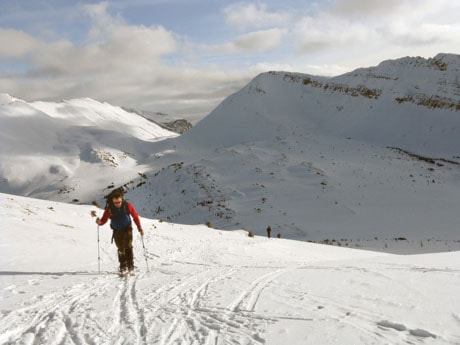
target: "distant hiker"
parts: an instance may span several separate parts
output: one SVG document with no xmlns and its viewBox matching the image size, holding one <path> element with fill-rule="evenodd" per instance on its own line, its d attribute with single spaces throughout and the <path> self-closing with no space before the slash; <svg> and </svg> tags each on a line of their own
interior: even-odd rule
<svg viewBox="0 0 460 345">
<path fill-rule="evenodd" d="M 271 228 L 272 227 L 268 226 L 267 229 L 266 228 L 268 238 L 271 238 Z"/>
<path fill-rule="evenodd" d="M 277 233 L 277 238 L 281 238 L 281 234 L 279 233 Z"/>
<path fill-rule="evenodd" d="M 138 214 L 133 206 L 123 198 L 123 191 L 120 189 L 116 189 L 109 194 L 106 198 L 107 201 L 102 218 L 97 218 L 96 223 L 102 226 L 110 219 L 110 226 L 113 230 L 113 235 L 112 239 L 114 240 L 118 250 L 118 258 L 120 266 L 119 268 L 121 273 L 123 273 L 127 270 L 131 272 L 134 268 L 133 248 L 132 223 L 131 217 L 132 217 L 141 236 L 144 235 Z"/>
</svg>

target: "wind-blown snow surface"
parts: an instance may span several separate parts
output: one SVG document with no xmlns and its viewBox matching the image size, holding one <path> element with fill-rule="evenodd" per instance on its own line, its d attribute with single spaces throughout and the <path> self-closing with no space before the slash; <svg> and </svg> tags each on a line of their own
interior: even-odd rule
<svg viewBox="0 0 460 345">
<path fill-rule="evenodd" d="M 149 272 L 145 263 L 140 236 L 135 235 L 135 261 L 138 271 L 134 277 L 120 278 L 116 275 L 115 246 L 110 244 L 111 233 L 107 226 L 100 229 L 101 274 L 98 273 L 97 229 L 90 211 L 101 212 L 93 207 L 72 205 L 0 194 L 0 216 L 2 220 L 2 253 L 0 265 L 0 344 L 245 344 L 460 344 L 460 252 L 403 256 L 334 247 L 282 239 L 249 238 L 244 231 L 220 231 L 201 226 L 178 225 L 142 218 Z"/>
</svg>

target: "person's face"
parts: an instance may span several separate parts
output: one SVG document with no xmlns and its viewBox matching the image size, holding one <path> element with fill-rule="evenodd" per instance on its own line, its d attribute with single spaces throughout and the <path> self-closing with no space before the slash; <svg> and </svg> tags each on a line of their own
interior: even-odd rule
<svg viewBox="0 0 460 345">
<path fill-rule="evenodd" d="M 112 199 L 114 206 L 118 208 L 121 207 L 122 202 L 122 198 L 120 197 L 118 198 L 116 198 Z"/>
</svg>

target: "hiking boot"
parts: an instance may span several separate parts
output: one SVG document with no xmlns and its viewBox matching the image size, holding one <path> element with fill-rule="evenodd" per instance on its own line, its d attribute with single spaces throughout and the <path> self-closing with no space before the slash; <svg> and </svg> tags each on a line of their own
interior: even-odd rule
<svg viewBox="0 0 460 345">
<path fill-rule="evenodd" d="M 125 269 L 122 270 L 121 268 L 118 274 L 120 277 L 124 277 L 128 275 L 128 271 Z"/>
</svg>

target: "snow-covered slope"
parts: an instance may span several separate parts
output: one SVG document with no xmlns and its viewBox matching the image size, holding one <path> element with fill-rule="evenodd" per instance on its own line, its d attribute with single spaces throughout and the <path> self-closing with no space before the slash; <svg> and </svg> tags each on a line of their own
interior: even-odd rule
<svg viewBox="0 0 460 345">
<path fill-rule="evenodd" d="M 88 100 L 77 100 L 57 104 L 37 102 L 30 104 L 2 96 L 0 115 L 5 123 L 1 130 L 1 176 L 0 191 L 62 201 L 88 203 L 95 199 L 102 203 L 102 196 L 115 186 L 126 185 L 129 191 L 127 197 L 137 205 L 143 216 L 185 224 L 203 224 L 207 222 L 220 229 L 245 229 L 263 236 L 268 225 L 283 238 L 332 243 L 338 245 L 398 252 L 448 251 L 460 248 L 459 226 L 460 164 L 460 55 L 440 54 L 432 59 L 408 58 L 382 62 L 379 66 L 361 69 L 333 78 L 281 72 L 264 73 L 225 101 L 187 133 L 179 137 L 163 131 L 143 118 L 107 104 Z"/>
<path fill-rule="evenodd" d="M 111 232 L 108 226 L 100 228 L 100 275 L 98 271 L 97 227 L 89 212 L 98 210 L 91 206 L 72 205 L 0 194 L 0 216 L 2 220 L 2 254 L 0 264 L 0 344 L 124 344 L 325 344 L 415 344 L 452 345 L 460 343 L 460 297 L 458 290 L 460 279 L 460 252 L 406 256 L 400 256 L 320 245 L 282 239 L 249 238 L 243 230 L 228 232 L 197 226 L 172 224 L 143 218 L 146 251 L 144 256 L 141 241 L 137 233 L 134 240 L 135 263 L 138 268 L 136 276 L 120 279 L 116 273 L 116 248 L 110 242 Z"/>
<path fill-rule="evenodd" d="M 1 94 L 0 99 L 1 142 L 0 173 L 1 179 L 0 190 L 8 193 L 45 198 L 50 196 L 55 198 L 61 195 L 64 200 L 66 194 L 72 192 L 72 200 L 84 197 L 85 191 L 103 185 L 128 181 L 137 175 L 139 161 L 150 155 L 149 146 L 152 142 L 177 135 L 166 130 L 142 117 L 106 103 L 102 103 L 89 99 L 77 99 L 58 103 L 48 102 L 38 102 L 28 103 L 5 94 Z"/>
<path fill-rule="evenodd" d="M 154 197 L 149 200 L 143 197 L 144 192 L 134 192 L 131 197 L 151 206 L 148 215 L 186 223 L 211 221 L 216 227 L 233 228 L 244 227 L 262 236 L 268 224 L 283 237 L 319 241 L 384 250 L 397 250 L 408 245 L 418 251 L 459 249 L 459 228 L 460 118 L 460 56 L 441 54 L 432 59 L 410 58 L 384 62 L 380 65 L 333 78 L 322 78 L 293 73 L 273 72 L 262 74 L 237 93 L 226 99 L 220 106 L 185 135 L 171 141 L 163 142 L 162 150 L 175 153 L 160 157 L 164 167 L 156 173 L 150 189 Z"/>
</svg>

